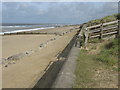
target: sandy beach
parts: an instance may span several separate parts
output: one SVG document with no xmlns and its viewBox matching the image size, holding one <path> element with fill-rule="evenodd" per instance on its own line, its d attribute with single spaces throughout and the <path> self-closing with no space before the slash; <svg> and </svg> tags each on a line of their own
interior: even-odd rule
<svg viewBox="0 0 120 90">
<path fill-rule="evenodd" d="M 46 33 L 44 32 L 51 33 L 61 33 L 66 32 L 72 30 L 76 28 L 79 28 L 79 26 L 62 26 L 64 27 L 59 27 L 47 29 L 37 30 L 32 32 L 37 32 L 35 33 L 39 32 L 43 33 L 42 32 Z M 27 31 L 30 32 L 32 31 Z"/>
<path fill-rule="evenodd" d="M 19 53 L 26 51 L 31 49 L 31 50 L 35 48 L 40 46 L 41 43 L 45 42 L 51 38 L 55 37 L 55 35 L 46 35 L 48 36 L 44 35 L 13 35 L 11 36 L 3 36 L 2 39 L 2 56 L 3 58 L 7 58 L 9 56 Z"/>
<path fill-rule="evenodd" d="M 37 82 L 38 78 L 40 78 L 43 74 L 44 69 L 46 68 L 50 61 L 55 61 L 57 60 L 56 55 L 64 49 L 76 33 L 77 31 L 77 29 L 75 29 L 71 32 L 67 33 L 66 34 L 62 36 L 48 35 L 13 35 L 3 36 L 2 38 L 3 58 L 7 58 L 7 57 L 21 52 L 25 52 L 27 50 L 32 50 L 30 49 L 36 50 L 35 52 L 28 56 L 24 57 L 19 60 L 16 60 L 14 64 L 10 64 L 6 67 L 3 66 L 2 77 L 3 80 L 2 84 L 3 88 L 32 88 L 35 83 Z M 75 28 L 73 27 L 61 27 L 57 28 L 44 30 L 40 30 L 40 31 L 53 32 L 63 32 L 64 30 L 68 31 L 72 28 Z M 49 42 L 51 43 L 46 44 L 46 46 L 40 49 L 39 47 L 40 43 L 42 43 L 46 42 L 52 38 L 56 38 L 55 40 L 51 41 Z"/>
</svg>

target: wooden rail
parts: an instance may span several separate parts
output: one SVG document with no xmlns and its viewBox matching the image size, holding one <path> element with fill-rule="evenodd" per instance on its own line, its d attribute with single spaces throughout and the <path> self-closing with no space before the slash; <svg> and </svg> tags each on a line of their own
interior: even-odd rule
<svg viewBox="0 0 120 90">
<path fill-rule="evenodd" d="M 117 34 L 118 32 L 118 20 L 116 21 L 114 21 L 101 24 L 93 26 L 87 27 L 88 30 L 89 28 L 89 38 L 94 38 L 99 37 L 101 39 L 106 36 L 108 35 Z"/>
<path fill-rule="evenodd" d="M 97 25 L 86 27 L 85 26 L 87 25 L 83 25 L 83 26 L 80 31 L 80 32 L 78 33 L 82 36 L 86 36 L 84 38 L 85 46 L 86 46 L 88 39 L 95 38 L 103 39 L 105 37 L 112 35 L 118 35 L 119 34 L 120 36 L 119 23 L 120 21 L 118 20 L 114 21 L 105 23 L 102 23 Z M 83 35 L 80 34 L 85 34 Z"/>
</svg>

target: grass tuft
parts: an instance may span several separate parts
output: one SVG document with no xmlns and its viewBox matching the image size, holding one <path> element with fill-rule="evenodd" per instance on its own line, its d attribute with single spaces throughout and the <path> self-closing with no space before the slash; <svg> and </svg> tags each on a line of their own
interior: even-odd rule
<svg viewBox="0 0 120 90">
<path fill-rule="evenodd" d="M 119 50 L 118 43 L 118 39 L 117 38 L 113 40 L 107 44 L 102 47 L 101 48 L 101 52 L 96 56 L 96 60 L 100 61 L 108 65 L 113 66 L 117 64 L 118 62 L 118 48 Z"/>
<path fill-rule="evenodd" d="M 95 39 L 91 39 L 87 42 L 92 43 L 99 43 L 101 41 L 97 38 L 93 38 Z"/>
<path fill-rule="evenodd" d="M 77 67 L 75 72 L 77 79 L 76 77 L 76 81 L 74 85 L 74 88 L 84 88 L 91 87 L 92 89 L 92 86 L 90 85 L 93 81 L 94 82 L 92 78 L 93 74 L 91 70 L 93 70 L 95 66 L 95 62 L 94 61 L 92 56 L 91 58 L 90 54 L 89 56 L 86 50 L 81 50 L 79 56 L 77 60 Z"/>
</svg>

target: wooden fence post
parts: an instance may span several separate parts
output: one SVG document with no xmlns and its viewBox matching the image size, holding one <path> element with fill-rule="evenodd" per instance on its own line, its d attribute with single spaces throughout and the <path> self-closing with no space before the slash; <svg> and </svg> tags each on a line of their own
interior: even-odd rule
<svg viewBox="0 0 120 90">
<path fill-rule="evenodd" d="M 120 21 L 118 19 L 118 36 L 120 36 Z"/>
<path fill-rule="evenodd" d="M 103 37 L 103 22 L 100 27 L 100 39 L 104 38 Z"/>
<path fill-rule="evenodd" d="M 118 17 L 117 15 L 118 23 L 118 36 L 120 36 L 120 0 L 118 3 Z"/>
<path fill-rule="evenodd" d="M 116 35 L 116 37 L 117 39 L 120 35 L 120 21 L 118 19 L 118 28 L 117 26 L 118 31 Z"/>
<path fill-rule="evenodd" d="M 89 31 L 86 27 L 85 29 L 85 48 L 87 46 L 89 34 Z"/>
</svg>

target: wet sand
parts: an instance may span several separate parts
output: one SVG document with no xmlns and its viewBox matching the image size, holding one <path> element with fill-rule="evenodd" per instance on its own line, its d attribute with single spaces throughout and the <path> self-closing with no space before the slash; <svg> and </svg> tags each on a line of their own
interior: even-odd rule
<svg viewBox="0 0 120 90">
<path fill-rule="evenodd" d="M 64 34 L 66 35 L 61 36 L 57 39 L 46 45 L 47 46 L 43 48 L 39 50 L 38 50 L 34 53 L 29 56 L 28 56 L 16 61 L 15 64 L 12 64 L 7 67 L 3 67 L 2 76 L 3 81 L 2 84 L 3 88 L 32 88 L 35 83 L 37 82 L 38 78 L 40 78 L 43 74 L 43 72 L 46 67 L 49 63 L 51 61 L 55 61 L 57 60 L 56 55 L 64 49 L 73 37 L 76 34 L 77 30 L 75 30 L 70 33 Z M 54 37 L 54 35 L 50 36 L 52 35 L 41 36 L 43 35 L 37 36 L 38 35 L 28 36 L 19 36 L 15 35 L 17 36 L 11 36 L 13 37 L 17 37 L 10 40 L 12 41 L 14 39 L 16 44 L 13 44 L 11 41 L 10 43 L 8 38 L 8 46 L 6 44 L 6 48 L 7 47 L 10 47 L 10 45 L 9 43 L 14 46 L 13 49 L 14 47 L 13 51 L 10 52 L 13 53 L 13 54 L 17 52 L 18 53 L 22 51 L 24 51 L 28 49 L 33 48 L 38 46 L 40 42 L 43 42 L 51 38 L 52 37 Z M 10 36 L 6 36 L 5 38 L 3 37 L 4 40 L 6 37 L 6 42 L 3 41 L 3 50 L 5 50 L 7 51 L 3 52 L 4 57 L 8 56 L 11 54 L 6 52 L 9 50 L 5 49 L 5 48 L 4 44 L 7 43 L 7 37 L 9 37 Z M 20 37 L 23 38 L 23 37 L 27 40 L 21 39 L 20 38 Z M 21 45 L 19 45 L 19 41 L 21 41 Z M 28 45 L 33 44 L 30 46 Z M 20 46 L 21 48 L 21 49 L 19 48 Z M 18 48 L 18 50 L 15 49 Z M 18 43 L 18 47 L 17 45 Z"/>
</svg>

